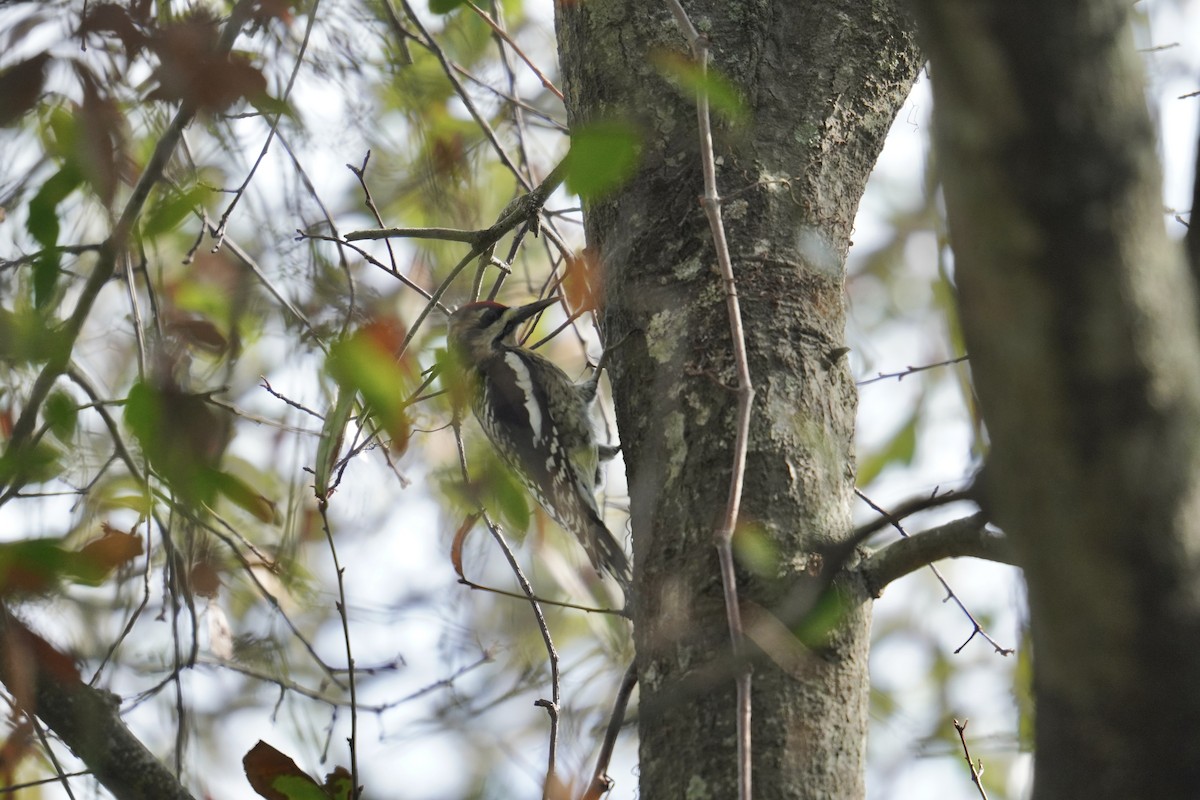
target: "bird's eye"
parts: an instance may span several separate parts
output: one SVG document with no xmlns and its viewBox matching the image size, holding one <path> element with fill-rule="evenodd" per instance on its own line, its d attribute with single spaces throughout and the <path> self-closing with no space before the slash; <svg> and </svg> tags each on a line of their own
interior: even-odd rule
<svg viewBox="0 0 1200 800">
<path fill-rule="evenodd" d="M 490 325 L 498 319 L 503 311 L 502 307 L 490 306 L 484 310 L 480 316 L 480 320 L 483 325 L 486 326 Z"/>
</svg>

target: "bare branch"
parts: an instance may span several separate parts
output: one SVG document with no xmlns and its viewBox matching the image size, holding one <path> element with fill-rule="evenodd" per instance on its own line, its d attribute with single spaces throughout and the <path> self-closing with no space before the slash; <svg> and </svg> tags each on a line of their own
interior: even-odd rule
<svg viewBox="0 0 1200 800">
<path fill-rule="evenodd" d="M 564 95 L 524 52 L 500 25 L 489 15 L 474 3 L 468 0 L 467 5 L 486 23 L 491 27 L 495 34 L 506 43 L 540 80 L 543 86 L 560 100 L 564 100 Z"/>
<path fill-rule="evenodd" d="M 968 360 L 969 356 L 965 354 L 958 357 L 926 365 L 908 366 L 903 370 L 890 373 L 879 373 L 874 377 L 858 381 L 856 385 L 860 387 L 881 381 L 894 378 L 899 382 L 909 375 L 942 367 L 954 365 Z"/>
<path fill-rule="evenodd" d="M 895 541 L 874 552 L 861 563 L 858 569 L 871 596 L 878 598 L 889 583 L 944 558 L 973 557 L 1014 565 L 1009 543 L 1003 534 L 987 529 L 987 517 L 981 512 Z"/>
<path fill-rule="evenodd" d="M 732 549 L 732 538 L 738 521 L 748 446 L 751 410 L 755 392 L 750 375 L 739 301 L 721 210 L 721 202 L 715 177 L 716 167 L 706 82 L 709 55 L 707 39 L 697 32 L 679 0 L 666 0 L 678 27 L 688 41 L 702 77 L 697 90 L 697 115 L 700 138 L 700 152 L 704 181 L 704 194 L 701 200 L 709 223 L 725 292 L 737 379 L 737 401 L 736 434 L 726 510 L 720 526 L 714 536 L 720 563 L 725 605 L 735 661 L 742 660 L 745 650 L 745 634 L 742 624 Z M 748 800 L 752 797 L 751 700 L 751 666 L 747 660 L 737 674 L 737 727 L 738 791 L 740 800 Z"/>
<path fill-rule="evenodd" d="M 415 238 L 458 242 L 475 245 L 480 239 L 480 232 L 459 229 L 434 227 L 426 228 L 406 228 L 394 227 L 350 232 L 345 235 L 345 241 L 351 241 L 402 238 Z"/>
<path fill-rule="evenodd" d="M 1003 647 L 984 630 L 978 621 L 954 591 L 940 571 L 932 562 L 925 565 L 933 573 L 946 592 L 946 600 L 952 600 L 972 624 L 973 629 L 969 637 L 954 651 L 956 654 L 964 649 L 977 634 L 983 637 L 993 648 L 998 655 L 1008 656 L 1015 651 L 1011 648 Z M 905 540 L 911 537 L 900 522 L 897 514 L 890 513 L 874 502 L 860 490 L 856 489 L 856 494 L 891 525 Z M 936 499 L 938 495 L 934 495 L 931 500 Z M 857 531 L 855 537 L 860 536 Z M 841 568 L 839 563 L 836 568 Z"/>
<path fill-rule="evenodd" d="M 351 727 L 348 742 L 351 767 L 351 800 L 360 797 L 358 761 L 358 705 L 356 671 L 351 642 L 351 631 L 348 616 L 345 587 L 345 568 L 341 565 L 328 516 L 328 497 L 317 497 L 318 509 L 336 576 L 338 596 L 336 607 L 341 622 L 347 665 L 346 673 L 349 694 Z"/>
<path fill-rule="evenodd" d="M 981 778 L 983 773 L 982 761 L 975 764 L 972 763 L 968 746 L 965 739 L 965 729 L 969 721 L 964 719 L 962 723 L 955 719 L 953 725 L 959 736 L 963 748 L 964 756 L 969 768 L 972 780 L 983 800 L 989 800 L 982 784 Z"/>
<path fill-rule="evenodd" d="M 546 779 L 543 784 L 543 800 L 548 797 L 547 793 L 557 780 L 556 765 L 559 730 L 559 710 L 561 706 L 561 681 L 559 657 L 539 601 L 531 585 L 520 566 L 513 551 L 499 527 L 482 508 L 480 515 L 503 554 L 527 599 L 534 614 L 546 648 L 551 674 L 551 699 L 542 698 L 535 701 L 535 705 L 546 709 L 550 720 L 550 736 L 548 751 Z M 465 483 L 470 483 L 465 450 L 459 427 L 455 425 L 455 437 L 461 474 Z"/>
<path fill-rule="evenodd" d="M 637 665 L 635 661 L 627 668 L 617 695 L 591 781 L 583 796 L 583 800 L 598 800 L 612 788 L 613 782 L 607 773 L 616 741 L 622 728 L 629 699 L 637 682 Z"/>
</svg>

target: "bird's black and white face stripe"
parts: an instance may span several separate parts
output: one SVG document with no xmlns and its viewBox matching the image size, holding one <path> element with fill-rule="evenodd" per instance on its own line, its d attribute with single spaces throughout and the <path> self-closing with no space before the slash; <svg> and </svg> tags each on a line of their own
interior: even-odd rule
<svg viewBox="0 0 1200 800">
<path fill-rule="evenodd" d="M 465 363 L 476 363 L 487 358 L 499 348 L 516 348 L 515 336 L 522 323 L 557 302 L 559 298 L 547 298 L 523 306 L 510 307 L 491 301 L 481 301 L 467 304 L 455 311 L 449 319 L 449 345 Z"/>
</svg>

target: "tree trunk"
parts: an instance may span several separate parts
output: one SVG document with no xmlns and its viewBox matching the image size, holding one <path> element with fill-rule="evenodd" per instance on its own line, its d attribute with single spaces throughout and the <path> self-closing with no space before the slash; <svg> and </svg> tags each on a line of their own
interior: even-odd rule
<svg viewBox="0 0 1200 800">
<path fill-rule="evenodd" d="M 668 81 L 666 60 L 684 56 L 687 48 L 665 4 L 616 0 L 558 3 L 558 35 L 572 127 L 608 118 L 631 121 L 643 139 L 640 167 L 617 193 L 585 207 L 586 235 L 603 268 L 606 339 L 623 342 L 609 363 L 630 489 L 636 588 L 635 629 L 640 685 L 640 796 L 650 798 L 735 798 L 734 685 L 728 671 L 729 639 L 712 536 L 725 504 L 733 441 L 734 375 L 729 329 L 710 233 L 698 201 L 702 188 L 694 98 Z M 703 1 L 685 3 L 694 23 L 713 43 L 713 67 L 738 86 L 749 110 L 744 124 L 717 123 L 718 177 L 746 329 L 751 372 L 756 388 L 742 522 L 770 543 L 777 560 L 765 573 L 738 572 L 744 609 L 772 609 L 819 567 L 818 548 L 843 539 L 850 529 L 856 388 L 840 350 L 844 342 L 844 264 L 855 210 L 886 133 L 921 65 L 910 23 L 892 2 Z M 829 638 L 787 671 L 768 661 L 755 668 L 753 714 L 755 797 L 762 798 L 852 798 L 863 794 L 869 604 L 860 586 L 847 585 Z"/>
<path fill-rule="evenodd" d="M 1035 798 L 1195 797 L 1200 778 L 1200 416 L 1200 358 L 1193 279 L 1165 234 L 1155 136 L 1145 104 L 1141 65 L 1130 32 L 1131 3 L 1120 0 L 1050 3 L 1034 0 L 961 3 L 923 0 L 917 4 L 932 66 L 936 105 L 934 127 L 954 248 L 962 319 L 977 390 L 991 439 L 984 489 L 993 517 L 1009 535 L 1028 583 L 1034 650 L 1034 685 L 1037 705 Z"/>
</svg>

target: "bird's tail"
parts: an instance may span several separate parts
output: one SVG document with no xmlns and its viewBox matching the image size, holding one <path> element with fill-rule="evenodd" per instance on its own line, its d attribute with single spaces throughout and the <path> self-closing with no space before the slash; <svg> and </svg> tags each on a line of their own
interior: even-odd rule
<svg viewBox="0 0 1200 800">
<path fill-rule="evenodd" d="M 620 543 L 608 529 L 604 522 L 597 515 L 589 515 L 589 541 L 585 543 L 590 559 L 596 568 L 613 576 L 621 586 L 628 602 L 632 597 L 632 579 L 630 562 Z"/>
</svg>

